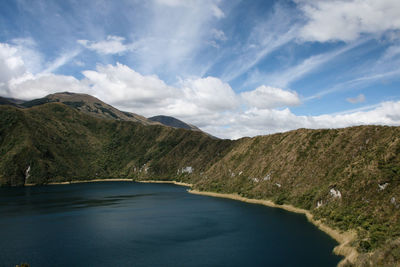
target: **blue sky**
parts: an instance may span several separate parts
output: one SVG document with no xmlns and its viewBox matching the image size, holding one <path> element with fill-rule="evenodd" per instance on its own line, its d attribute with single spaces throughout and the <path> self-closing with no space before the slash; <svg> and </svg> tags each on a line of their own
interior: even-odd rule
<svg viewBox="0 0 400 267">
<path fill-rule="evenodd" d="M 0 95 L 25 99 L 39 98 L 54 92 L 67 91 L 91 94 L 121 109 L 148 116 L 163 114 L 177 117 L 219 137 L 234 138 L 279 132 L 300 128 L 332 128 L 367 124 L 400 125 L 400 0 L 363 0 L 313 1 L 309 0 L 265 1 L 215 0 L 47 1 L 3 0 L 0 4 Z"/>
</svg>

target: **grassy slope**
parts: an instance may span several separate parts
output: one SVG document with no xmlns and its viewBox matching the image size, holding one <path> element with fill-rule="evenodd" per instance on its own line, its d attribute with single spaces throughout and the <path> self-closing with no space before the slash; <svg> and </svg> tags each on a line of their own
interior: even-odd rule
<svg viewBox="0 0 400 267">
<path fill-rule="evenodd" d="M 160 126 L 144 126 L 139 123 L 103 120 L 90 117 L 62 104 L 48 104 L 24 110 L 11 107 L 0 107 L 0 185 L 23 185 L 25 181 L 25 170 L 31 165 L 29 183 L 44 183 L 79 179 L 119 177 L 180 180 L 193 183 L 197 189 L 217 192 L 238 193 L 245 197 L 271 199 L 280 204 L 286 203 L 309 210 L 330 225 L 343 230 L 356 229 L 359 237 L 354 244 L 362 253 L 358 264 L 375 266 L 400 263 L 400 127 L 364 126 L 333 130 L 308 130 L 302 129 L 290 132 L 252 138 L 244 138 L 237 141 L 215 140 L 202 133 Z M 193 167 L 194 173 L 188 174 L 178 172 L 187 166 Z M 339 190 L 342 198 L 334 198 L 330 193 L 331 189 Z M 380 191 L 379 186 L 386 184 L 386 188 Z M 318 201 L 323 203 L 321 207 L 316 208 Z"/>
</svg>

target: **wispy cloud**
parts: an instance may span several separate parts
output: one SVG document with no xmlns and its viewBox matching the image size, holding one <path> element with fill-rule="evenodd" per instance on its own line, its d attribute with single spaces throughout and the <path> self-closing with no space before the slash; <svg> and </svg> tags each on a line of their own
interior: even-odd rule
<svg viewBox="0 0 400 267">
<path fill-rule="evenodd" d="M 361 87 L 370 85 L 378 81 L 400 77 L 400 69 L 394 69 L 396 70 L 391 70 L 378 73 L 370 73 L 354 79 L 339 83 L 327 89 L 318 92 L 310 96 L 302 98 L 302 101 L 306 102 L 318 98 L 320 98 L 326 95 L 335 93 L 340 91 L 349 90 Z"/>
<path fill-rule="evenodd" d="M 232 81 L 245 73 L 251 69 L 273 52 L 292 41 L 297 37 L 298 26 L 292 22 L 295 21 L 295 16 L 287 9 L 277 4 L 274 7 L 272 14 L 270 14 L 266 20 L 262 20 L 256 23 L 251 32 L 247 40 L 239 44 L 239 47 L 233 47 L 233 53 L 237 53 L 237 56 L 232 60 L 227 62 L 221 77 L 224 81 Z"/>
<path fill-rule="evenodd" d="M 273 86 L 281 87 L 285 88 L 289 86 L 292 82 L 296 81 L 317 70 L 320 70 L 321 66 L 337 58 L 343 54 L 349 51 L 365 42 L 365 40 L 360 40 L 360 41 L 349 44 L 341 48 L 332 51 L 317 55 L 314 55 L 305 59 L 300 63 L 283 70 L 281 70 L 271 73 L 262 73 L 258 71 L 256 72 L 247 79 L 245 83 L 247 85 L 253 85 L 259 83 L 269 84 Z"/>
<path fill-rule="evenodd" d="M 78 55 L 79 55 L 81 51 L 78 49 L 64 53 L 58 57 L 52 62 L 49 63 L 47 67 L 43 70 L 40 72 L 44 74 L 47 73 L 52 73 L 64 65 L 68 63 Z"/>
<path fill-rule="evenodd" d="M 121 54 L 128 51 L 133 50 L 135 46 L 134 43 L 128 44 L 124 44 L 125 39 L 124 37 L 116 36 L 108 35 L 110 36 L 107 36 L 106 40 L 97 41 L 81 40 L 77 40 L 77 44 L 78 43 L 86 48 L 90 50 L 96 51 L 97 53 L 104 54 Z"/>
</svg>

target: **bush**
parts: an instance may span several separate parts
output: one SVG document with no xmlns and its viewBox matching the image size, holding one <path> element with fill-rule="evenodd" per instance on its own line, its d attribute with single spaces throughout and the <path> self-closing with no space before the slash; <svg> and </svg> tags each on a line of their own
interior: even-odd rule
<svg viewBox="0 0 400 267">
<path fill-rule="evenodd" d="M 359 245 L 358 250 L 361 252 L 369 252 L 371 249 L 371 244 L 367 241 L 363 240 L 359 242 Z"/>
<path fill-rule="evenodd" d="M 281 195 L 280 193 L 276 199 L 275 198 L 275 203 L 278 205 L 283 205 L 286 200 L 287 200 L 287 196 L 285 194 L 281 193 Z"/>
</svg>

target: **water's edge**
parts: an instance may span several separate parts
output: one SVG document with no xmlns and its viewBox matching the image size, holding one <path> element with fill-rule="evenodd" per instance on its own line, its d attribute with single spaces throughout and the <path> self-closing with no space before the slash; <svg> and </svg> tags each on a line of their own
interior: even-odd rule
<svg viewBox="0 0 400 267">
<path fill-rule="evenodd" d="M 123 179 L 95 179 L 91 180 L 82 180 L 66 182 L 50 183 L 47 185 L 56 185 L 80 183 L 101 182 L 111 182 L 118 181 L 146 183 L 165 183 L 188 187 L 187 192 L 192 194 L 224 198 L 255 204 L 259 204 L 270 207 L 283 209 L 287 211 L 305 215 L 308 221 L 315 225 L 319 229 L 334 239 L 339 243 L 334 249 L 333 252 L 337 255 L 345 256 L 338 264 L 339 267 L 344 265 L 347 261 L 353 264 L 359 255 L 355 247 L 351 246 L 352 241 L 356 239 L 356 233 L 352 231 L 341 232 L 338 230 L 330 227 L 319 220 L 314 219 L 314 216 L 307 210 L 295 207 L 291 205 L 283 204 L 285 205 L 278 205 L 270 200 L 256 199 L 246 198 L 236 194 L 217 193 L 205 191 L 200 191 L 192 189 L 193 185 L 192 184 L 180 182 L 172 180 L 145 180 Z M 25 186 L 35 186 L 35 184 L 25 184 Z"/>
</svg>

